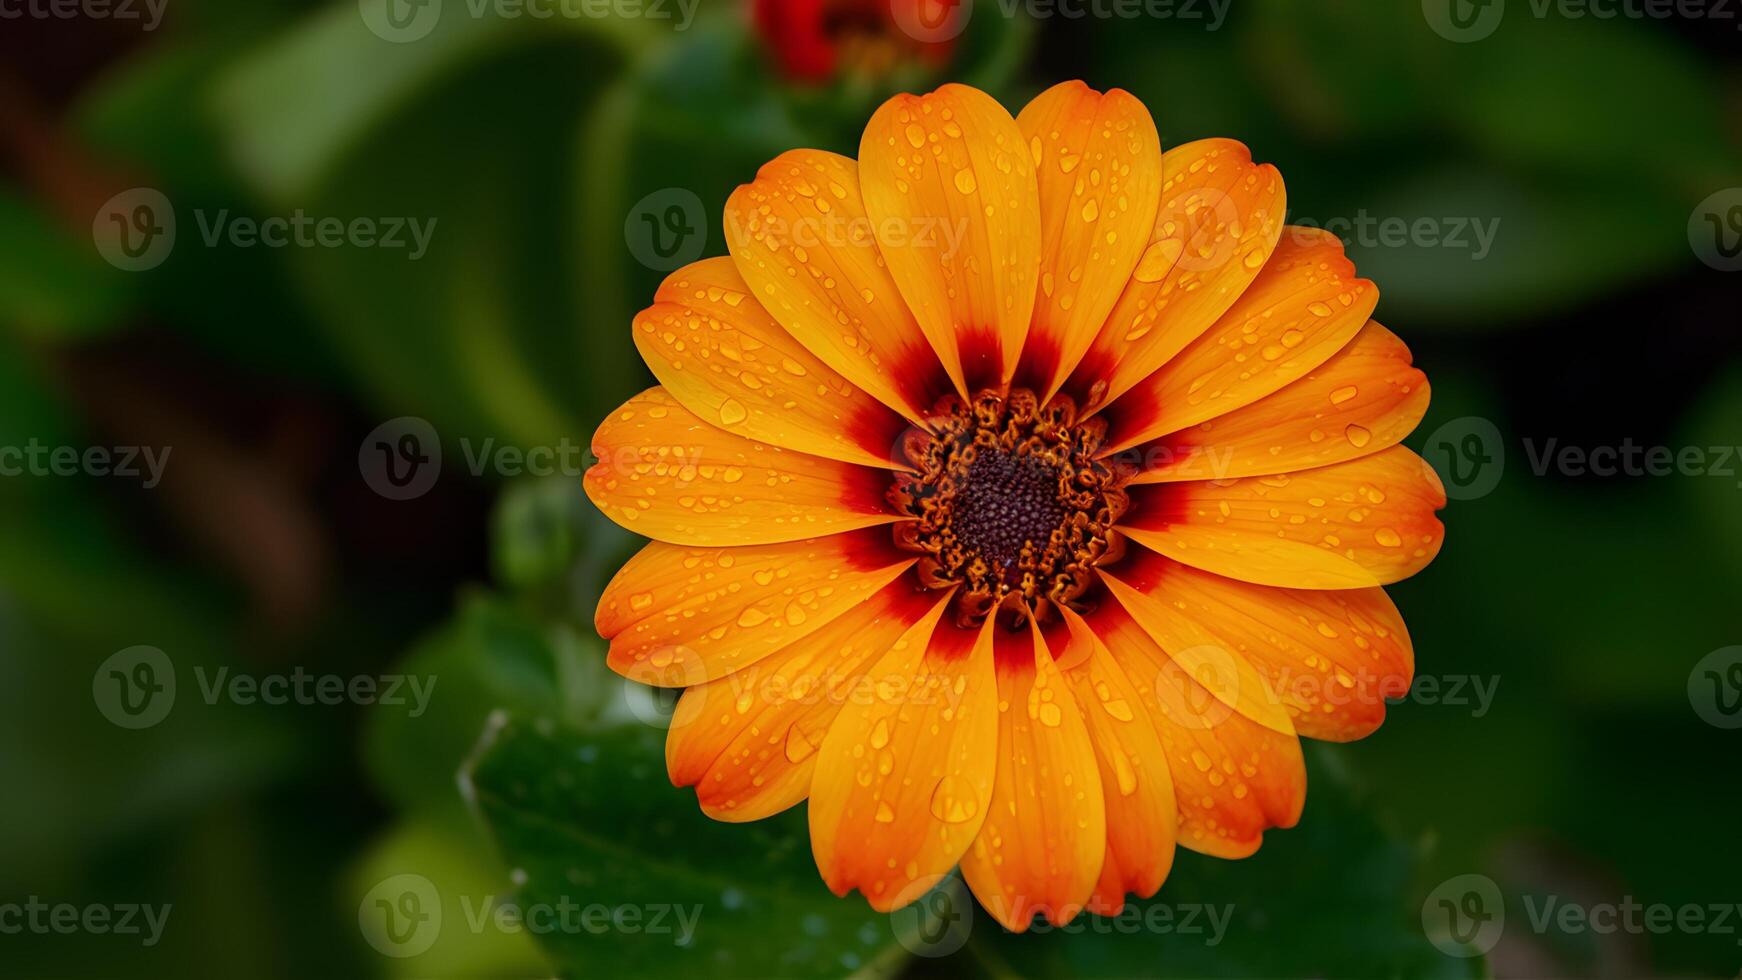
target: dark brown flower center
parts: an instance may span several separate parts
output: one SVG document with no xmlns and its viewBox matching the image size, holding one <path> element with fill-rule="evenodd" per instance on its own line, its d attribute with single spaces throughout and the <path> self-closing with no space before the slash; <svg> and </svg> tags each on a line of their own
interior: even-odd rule
<svg viewBox="0 0 1742 980">
<path fill-rule="evenodd" d="M 923 556 L 917 566 L 921 581 L 934 588 L 959 587 L 958 619 L 965 624 L 977 623 L 996 610 L 1008 610 L 1014 623 L 1028 616 L 1051 618 L 1058 603 L 1083 609 L 1085 596 L 1095 581 L 1093 566 L 1117 556 L 1119 541 L 1112 528 L 1128 504 L 1121 473 L 1096 457 L 1104 442 L 1105 426 L 1097 417 L 1078 425 L 1074 403 L 1061 396 L 1042 408 L 1032 392 L 1018 388 L 1006 394 L 983 392 L 969 405 L 952 395 L 941 400 L 929 421 L 931 431 L 912 430 L 901 448 L 916 472 L 897 474 L 889 495 L 893 504 L 916 520 L 895 525 L 898 545 Z"/>
</svg>

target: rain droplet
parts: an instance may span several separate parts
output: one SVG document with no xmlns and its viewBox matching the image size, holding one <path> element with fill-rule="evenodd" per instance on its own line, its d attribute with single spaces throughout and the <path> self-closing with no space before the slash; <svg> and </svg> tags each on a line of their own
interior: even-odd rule
<svg viewBox="0 0 1742 980">
<path fill-rule="evenodd" d="M 930 802 L 930 809 L 934 817 L 946 823 L 964 823 L 978 814 L 978 803 L 967 780 L 959 776 L 949 775 L 942 778 L 934 789 Z"/>
</svg>

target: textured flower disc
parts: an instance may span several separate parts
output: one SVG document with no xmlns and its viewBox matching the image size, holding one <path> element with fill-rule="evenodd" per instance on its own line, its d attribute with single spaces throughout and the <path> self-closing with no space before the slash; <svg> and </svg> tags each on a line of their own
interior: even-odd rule
<svg viewBox="0 0 1742 980">
<path fill-rule="evenodd" d="M 1401 340 L 1370 318 L 1379 297 L 1329 234 L 1285 226 L 1282 178 L 1233 140 L 1203 140 L 1163 152 L 1149 112 L 1130 95 L 1066 82 L 1040 95 L 1014 119 L 987 94 L 958 85 L 889 100 L 869 120 L 856 161 L 820 151 L 792 150 L 768 164 L 725 205 L 729 255 L 674 272 L 633 325 L 636 344 L 660 385 L 633 398 L 599 427 L 585 490 L 605 515 L 652 540 L 609 584 L 596 615 L 614 669 L 642 683 L 685 688 L 667 739 L 669 774 L 719 820 L 757 820 L 808 799 L 814 857 L 828 886 L 887 910 L 915 900 L 958 865 L 978 898 L 1009 929 L 1115 910 L 1162 887 L 1176 845 L 1227 858 L 1253 854 L 1265 830 L 1297 821 L 1306 790 L 1299 736 L 1344 741 L 1370 734 L 1413 674 L 1405 624 L 1381 587 L 1425 568 L 1441 547 L 1444 492 L 1427 465 L 1399 444 L 1424 415 L 1430 389 Z"/>
</svg>

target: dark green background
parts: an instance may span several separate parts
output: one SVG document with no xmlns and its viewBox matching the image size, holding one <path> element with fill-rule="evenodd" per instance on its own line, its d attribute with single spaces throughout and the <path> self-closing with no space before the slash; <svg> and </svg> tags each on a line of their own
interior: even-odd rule
<svg viewBox="0 0 1742 980">
<path fill-rule="evenodd" d="M 911 972 L 918 975 L 1736 976 L 1738 934 L 1600 935 L 1529 930 L 1524 898 L 1704 905 L 1741 902 L 1742 733 L 1703 722 L 1687 691 L 1695 662 L 1742 639 L 1742 476 L 1609 477 L 1533 471 L 1529 452 L 1544 445 L 1714 447 L 1742 445 L 1742 276 L 1702 265 L 1688 237 L 1690 214 L 1712 193 L 1742 184 L 1742 36 L 1735 20 L 1540 17 L 1516 2 L 1491 38 L 1459 45 L 1432 32 L 1418 2 L 1236 0 L 1220 30 L 1188 17 L 1032 22 L 981 3 L 948 68 L 797 89 L 776 77 L 737 5 L 707 0 L 689 31 L 647 21 L 508 21 L 451 14 L 422 42 L 390 45 L 366 31 L 356 4 L 171 0 L 162 30 L 88 19 L 0 21 L 0 445 L 173 445 L 164 485 L 96 478 L 0 477 L 0 902 L 174 903 L 160 946 L 118 936 L 0 935 L 0 974 L 23 976 L 576 976 Z M 1182 935 L 1005 937 L 983 916 L 967 949 L 948 961 L 906 963 L 884 917 L 827 895 L 810 864 L 801 811 L 752 828 L 713 824 L 663 778 L 658 731 L 636 721 L 589 625 L 597 589 L 635 543 L 591 512 L 576 478 L 472 477 L 461 444 L 584 445 L 599 417 L 650 380 L 629 346 L 628 322 L 662 277 L 630 254 L 623 224 L 645 194 L 680 186 L 706 203 L 707 254 L 723 254 L 718 207 L 766 158 L 801 144 L 853 152 L 861 124 L 886 92 L 954 78 L 987 87 L 1013 109 L 1054 80 L 1128 88 L 1152 108 L 1167 146 L 1209 134 L 1239 138 L 1285 174 L 1293 216 L 1499 221 L 1493 251 L 1355 241 L 1350 253 L 1382 290 L 1378 317 L 1408 341 L 1435 390 L 1415 447 L 1454 419 L 1490 420 L 1505 470 L 1493 492 L 1449 505 L 1444 554 L 1396 590 L 1424 676 L 1499 684 L 1489 711 L 1423 698 L 1396 706 L 1377 735 L 1345 747 L 1309 746 L 1312 785 L 1303 822 L 1237 865 L 1182 852 L 1159 903 L 1235 903 L 1234 926 L 1218 947 Z M 530 900 L 703 903 L 694 947 L 623 935 L 559 937 L 542 951 L 525 936 L 466 930 L 454 896 L 510 895 L 514 864 Z M 204 247 L 191 212 L 436 217 L 432 250 L 418 263 L 387 250 Z M 225 666 L 234 673 L 427 674 L 438 678 L 431 709 L 203 704 L 192 672 Z M 88 218 L 112 192 L 157 187 L 183 215 L 177 250 L 156 270 L 125 274 L 97 257 Z M 1490 875 L 1507 895 L 1508 930 L 1486 961 L 1446 958 L 1423 938 L 1420 910 L 1434 885 L 1464 872 Z M 421 873 L 446 895 L 449 926 L 428 954 L 390 960 L 362 941 L 357 906 L 378 880 Z M 92 673 L 112 653 L 142 643 L 167 651 L 183 687 L 168 721 L 140 732 L 109 725 L 92 703 Z M 383 421 L 411 414 L 436 426 L 448 461 L 433 491 L 408 502 L 383 499 L 359 475 L 358 446 Z M 496 708 L 513 713 L 469 775 L 475 809 L 454 778 Z"/>
</svg>

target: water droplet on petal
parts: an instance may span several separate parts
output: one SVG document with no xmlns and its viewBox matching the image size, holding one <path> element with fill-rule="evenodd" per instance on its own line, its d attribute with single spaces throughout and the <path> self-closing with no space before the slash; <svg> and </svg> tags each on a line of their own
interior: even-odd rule
<svg viewBox="0 0 1742 980">
<path fill-rule="evenodd" d="M 930 809 L 934 817 L 946 823 L 964 823 L 978 814 L 978 803 L 973 794 L 971 784 L 961 776 L 949 775 L 942 778 L 934 789 L 930 802 Z"/>
</svg>

